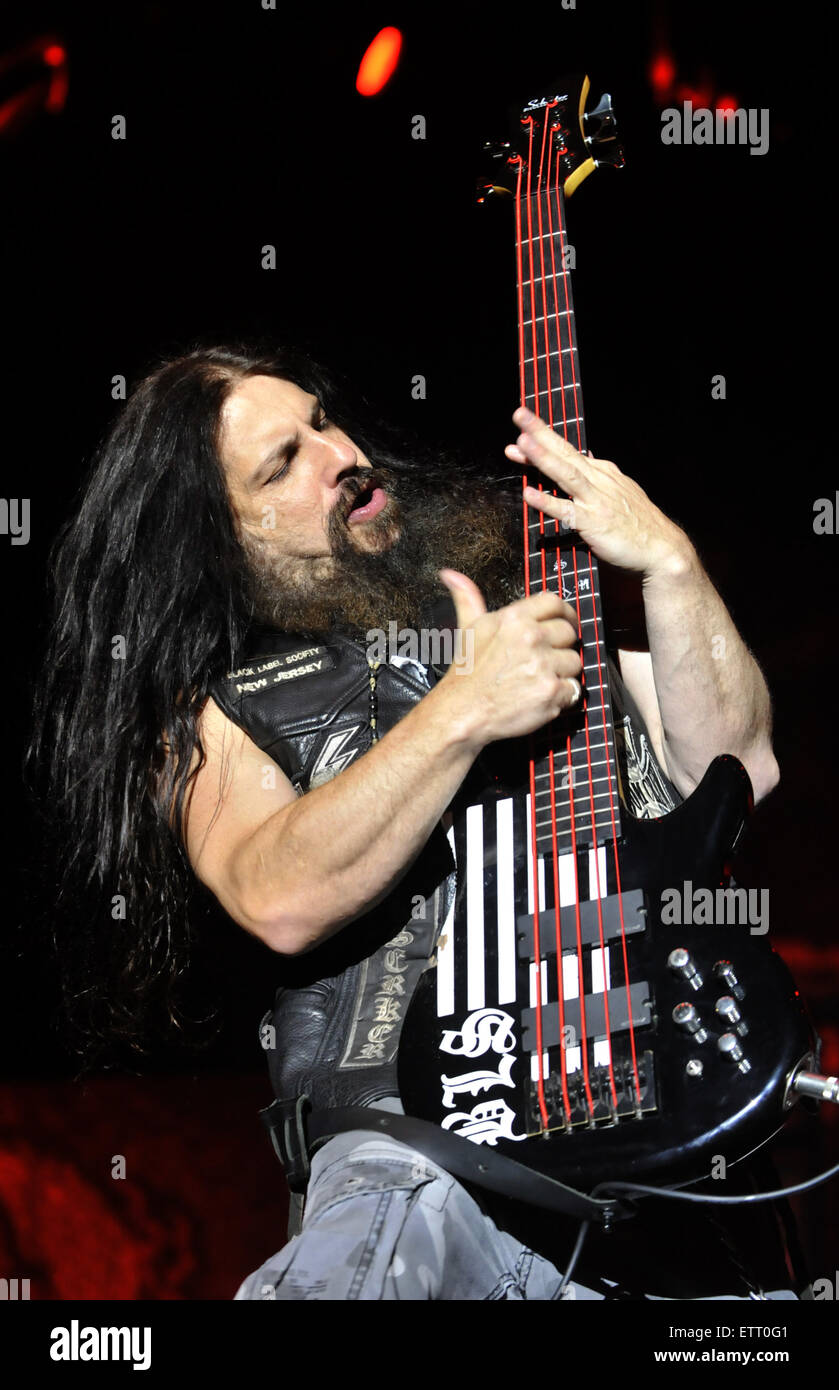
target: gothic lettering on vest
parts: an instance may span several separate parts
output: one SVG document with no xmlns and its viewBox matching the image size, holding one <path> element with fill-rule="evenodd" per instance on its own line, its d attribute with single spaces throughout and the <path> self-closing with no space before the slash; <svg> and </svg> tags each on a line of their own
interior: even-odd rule
<svg viewBox="0 0 839 1390">
<path fill-rule="evenodd" d="M 406 926 L 373 955 L 363 962 L 356 993 L 353 1016 L 345 1050 L 339 1068 L 378 1066 L 393 1061 L 396 1055 L 404 1015 L 430 951 L 430 938 L 436 930 L 439 914 L 439 888 L 433 895 L 429 924 L 423 923 L 419 931 L 411 931 Z"/>
</svg>

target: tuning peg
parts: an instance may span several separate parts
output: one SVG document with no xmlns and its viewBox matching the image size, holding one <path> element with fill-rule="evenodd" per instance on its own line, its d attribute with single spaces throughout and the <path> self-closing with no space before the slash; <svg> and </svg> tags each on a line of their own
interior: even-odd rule
<svg viewBox="0 0 839 1390">
<path fill-rule="evenodd" d="M 483 144 L 482 149 L 483 156 L 492 160 L 498 160 L 505 159 L 510 155 L 511 149 L 511 145 L 509 141 L 488 141 Z"/>
<path fill-rule="evenodd" d="M 584 113 L 583 119 L 586 124 L 595 119 L 602 121 L 605 119 L 610 119 L 614 122 L 615 118 L 611 95 L 607 93 L 600 98 L 599 103 L 590 112 Z"/>
<path fill-rule="evenodd" d="M 604 94 L 595 108 L 583 117 L 588 128 L 592 122 L 596 123 L 591 135 L 585 136 L 585 142 L 592 152 L 596 149 L 599 153 L 602 147 L 613 145 L 617 139 L 617 125 L 610 94 Z M 604 158 L 601 162 L 615 162 L 610 159 Z"/>
<path fill-rule="evenodd" d="M 609 166 L 618 169 L 625 167 L 625 155 L 622 146 L 614 142 L 611 148 L 605 151 L 601 151 L 597 146 L 597 157 L 594 161 L 596 167 Z"/>
<path fill-rule="evenodd" d="M 610 94 L 605 93 L 595 107 L 583 116 L 587 127 L 595 123 L 591 135 L 585 136 L 585 142 L 593 157 L 596 166 L 608 165 L 617 168 L 622 168 L 625 164 L 624 152 L 617 139 L 617 125 Z"/>
</svg>

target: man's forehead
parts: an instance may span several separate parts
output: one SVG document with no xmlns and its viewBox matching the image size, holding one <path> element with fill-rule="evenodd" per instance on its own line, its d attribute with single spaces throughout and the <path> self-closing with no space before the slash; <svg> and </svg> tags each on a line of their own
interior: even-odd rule
<svg viewBox="0 0 839 1390">
<path fill-rule="evenodd" d="M 229 394 L 222 411 L 222 451 L 226 461 L 231 463 L 252 461 L 254 451 L 269 447 L 285 434 L 292 433 L 300 421 L 308 419 L 316 399 L 313 394 L 284 379 L 265 376 L 252 376 L 244 379 Z"/>
</svg>

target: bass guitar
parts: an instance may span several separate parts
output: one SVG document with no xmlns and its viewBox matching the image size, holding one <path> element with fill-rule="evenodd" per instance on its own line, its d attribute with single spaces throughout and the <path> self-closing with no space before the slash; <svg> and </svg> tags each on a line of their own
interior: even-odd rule
<svg viewBox="0 0 839 1390">
<path fill-rule="evenodd" d="M 407 1112 L 583 1190 L 605 1180 L 692 1181 L 708 1174 L 715 1158 L 736 1162 L 777 1132 L 815 1062 L 817 1044 L 792 979 L 774 949 L 744 921 L 727 866 L 753 800 L 748 775 L 735 756 L 716 757 L 691 797 L 660 818 L 637 819 L 629 812 L 616 741 L 597 558 L 573 531 L 523 504 L 524 592 L 560 592 L 577 609 L 583 664 L 583 700 L 535 737 L 489 746 L 484 785 L 457 812 L 449 835 L 457 866 L 457 899 L 406 1016 L 399 1052 L 399 1089 Z M 587 114 L 588 78 L 563 81 L 520 111 L 520 143 L 497 149 L 511 177 L 515 214 L 520 400 L 581 451 L 587 450 L 564 201 L 599 164 L 623 162 L 608 96 Z M 667 909 L 686 887 L 712 905 L 713 919 L 673 922 Z"/>
</svg>

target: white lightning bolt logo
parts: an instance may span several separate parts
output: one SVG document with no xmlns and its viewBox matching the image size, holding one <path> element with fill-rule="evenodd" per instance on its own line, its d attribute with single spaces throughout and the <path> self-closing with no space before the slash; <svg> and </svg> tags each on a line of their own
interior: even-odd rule
<svg viewBox="0 0 839 1390">
<path fill-rule="evenodd" d="M 331 734 L 324 745 L 312 770 L 310 781 L 310 787 L 334 777 L 348 765 L 360 750 L 355 748 L 342 752 L 353 737 L 364 726 L 357 724 L 344 730 Z"/>
</svg>

